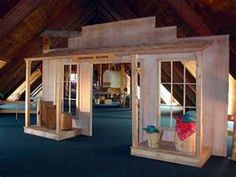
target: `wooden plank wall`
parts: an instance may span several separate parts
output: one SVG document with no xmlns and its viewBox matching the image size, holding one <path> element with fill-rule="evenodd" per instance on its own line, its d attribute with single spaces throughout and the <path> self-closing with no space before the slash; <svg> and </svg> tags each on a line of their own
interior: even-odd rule
<svg viewBox="0 0 236 177">
<path fill-rule="evenodd" d="M 140 85 L 140 93 L 141 101 L 140 105 L 141 111 L 140 109 L 142 121 L 142 125 L 141 129 L 147 126 L 148 125 L 156 125 L 157 123 L 157 91 L 158 93 L 157 85 L 158 77 L 156 73 L 157 73 L 157 61 L 156 61 L 154 56 L 146 56 L 141 62 L 141 68 L 142 68 L 141 72 Z M 142 140 L 140 141 L 143 141 L 147 138 L 145 133 L 142 133 Z"/>
<path fill-rule="evenodd" d="M 213 37 L 209 37 L 207 38 L 213 40 L 213 46 L 204 51 L 201 62 L 202 70 L 202 81 L 203 103 L 202 107 L 203 111 L 203 145 L 212 146 L 213 150 L 213 155 L 226 156 L 227 132 L 228 98 L 228 87 L 229 65 L 229 41 L 228 36 L 217 36 Z"/>
<path fill-rule="evenodd" d="M 42 79 L 43 91 L 42 100 L 45 101 L 53 101 L 55 105 L 56 99 L 56 94 L 55 89 L 56 91 L 56 86 L 57 62 L 56 60 L 44 60 L 43 63 L 43 75 Z"/>
<path fill-rule="evenodd" d="M 80 73 L 79 84 L 79 105 L 78 116 L 77 118 L 73 120 L 73 127 L 78 128 L 82 128 L 82 133 L 83 135 L 92 136 L 92 92 L 93 66 L 91 63 L 87 62 L 81 62 L 80 64 L 79 75 Z"/>
<path fill-rule="evenodd" d="M 175 40 L 177 35 L 176 28 L 175 26 L 158 28 L 155 28 L 156 22 L 154 17 L 148 17 L 142 18 L 108 23 L 100 24 L 93 26 L 86 26 L 82 27 L 82 37 L 69 38 L 68 43 L 68 47 L 73 49 L 78 48 L 98 48 L 105 47 L 135 45 L 146 44 L 150 44 L 164 41 L 168 41 Z"/>
</svg>

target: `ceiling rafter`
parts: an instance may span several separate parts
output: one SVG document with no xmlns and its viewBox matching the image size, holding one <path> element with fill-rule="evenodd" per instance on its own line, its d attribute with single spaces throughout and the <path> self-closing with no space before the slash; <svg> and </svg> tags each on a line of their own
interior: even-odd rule
<svg viewBox="0 0 236 177">
<path fill-rule="evenodd" d="M 0 56 L 3 57 L 7 58 L 9 61 L 15 57 L 16 55 L 24 46 L 26 44 L 39 35 L 40 32 L 57 18 L 57 16 L 61 13 L 65 6 L 66 6 L 73 1 L 71 0 L 65 0 L 58 4 L 59 0 L 46 0 L 48 1 L 43 1 L 30 13 L 10 31 L 3 37 L 2 38 L 0 48 Z M 55 10 L 49 10 L 48 6 L 49 8 L 53 2 Z M 45 16 L 48 18 L 46 19 L 45 19 L 41 16 Z"/>
<path fill-rule="evenodd" d="M 8 33 L 18 24 L 25 19 L 25 17 L 29 15 L 34 9 L 38 7 L 42 0 L 33 0 L 35 1 L 29 0 L 22 0 L 13 8 L 1 19 L 0 24 L 0 39 L 1 39 Z"/>
<path fill-rule="evenodd" d="M 117 11 L 119 11 L 121 15 L 127 19 L 137 18 L 137 16 L 128 6 L 128 5 L 121 0 L 114 0 L 112 1 L 111 1 L 114 5 L 116 7 Z"/>
<path fill-rule="evenodd" d="M 98 12 L 102 14 L 110 21 L 118 20 L 122 20 L 123 18 L 112 5 L 110 2 L 111 1 L 105 0 L 100 0 L 102 1 L 98 0 L 100 1 L 97 3 Z"/>
<path fill-rule="evenodd" d="M 117 20 L 121 20 L 135 18 L 138 16 L 122 1 L 118 0 L 108 1 L 110 0 L 99 0 L 100 4 L 101 4 L 99 9 L 102 14 L 109 18 L 110 21 Z M 118 7 L 120 8 L 117 8 Z"/>
<path fill-rule="evenodd" d="M 15 57 L 13 63 L 11 63 L 7 66 L 0 70 L 0 75 L 4 77 L 0 77 L 0 84 L 3 88 L 5 91 L 5 96 L 9 95 L 11 91 L 13 91 L 18 85 L 24 81 L 25 77 L 25 64 L 24 59 L 25 57 L 29 57 L 33 55 L 38 54 L 42 52 L 42 41 L 41 37 L 37 36 L 33 40 L 22 47 L 22 49 L 17 52 Z M 75 24 L 79 25 L 78 23 L 81 22 L 81 23 L 85 22 L 87 17 L 89 16 L 84 14 L 86 13 L 90 13 L 91 9 L 88 8 L 88 6 L 84 5 L 78 1 L 77 0 L 73 0 L 73 2 L 63 10 L 63 12 L 50 24 L 46 28 L 42 30 L 42 33 L 46 29 L 52 29 L 73 30 Z M 80 26 L 82 26 L 82 24 L 80 24 Z"/>
<path fill-rule="evenodd" d="M 203 36 L 211 35 L 215 35 L 215 33 L 203 20 L 194 10 L 185 0 L 165 0 L 171 7 L 177 11 L 177 12 L 182 18 L 198 35 Z M 234 67 L 236 64 L 236 62 L 235 57 L 230 57 L 230 73 L 234 76 L 232 77 L 236 78 L 236 72 Z M 235 49 L 231 44 L 230 48 L 230 52 L 235 56 L 236 54 Z"/>
<path fill-rule="evenodd" d="M 11 9 L 5 16 L 1 18 L 0 25 L 0 40 L 4 38 L 9 32 L 14 29 L 16 25 L 17 25 L 27 17 L 34 9 L 38 7 L 42 0 L 33 0 L 35 1 L 29 0 L 22 0 L 16 4 L 16 6 Z M 9 61 L 9 59 L 5 58 L 4 59 L 5 61 Z"/>
<path fill-rule="evenodd" d="M 215 34 L 214 33 L 203 20 L 199 15 L 195 13 L 195 12 L 190 5 L 187 4 L 185 0 L 164 0 L 172 7 L 177 11 L 177 12 L 191 28 L 198 33 L 196 34 L 198 34 L 202 36 L 211 35 Z"/>
<path fill-rule="evenodd" d="M 87 25 L 89 21 L 93 18 L 95 18 L 96 14 L 97 14 L 96 7 L 95 3 L 93 1 L 92 4 L 91 2 L 87 8 L 83 8 L 82 7 L 81 12 L 83 11 L 83 13 L 82 17 L 76 19 L 73 24 L 70 25 L 69 29 L 75 30 L 79 30 L 80 31 L 82 26 Z"/>
</svg>

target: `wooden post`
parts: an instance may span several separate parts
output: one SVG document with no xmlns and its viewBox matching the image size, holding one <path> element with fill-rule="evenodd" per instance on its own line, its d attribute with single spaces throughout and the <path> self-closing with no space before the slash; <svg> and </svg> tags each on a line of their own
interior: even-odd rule
<svg viewBox="0 0 236 177">
<path fill-rule="evenodd" d="M 41 100 L 39 99 L 38 98 L 36 103 L 37 105 L 36 116 L 37 114 L 37 125 L 40 126 L 41 126 L 41 110 L 40 112 L 41 108 Z"/>
<path fill-rule="evenodd" d="M 30 83 L 31 67 L 31 63 L 33 62 L 26 60 L 26 83 L 25 98 L 25 127 L 29 127 L 30 125 Z"/>
<path fill-rule="evenodd" d="M 57 73 L 56 78 L 57 82 L 56 99 L 56 132 L 59 136 L 61 129 L 61 120 L 60 122 L 61 116 L 61 108 L 62 104 L 61 103 L 62 95 L 63 77 L 62 78 L 63 74 L 63 66 L 61 62 L 58 62 L 57 65 Z"/>
<path fill-rule="evenodd" d="M 157 74 L 156 72 L 157 76 L 157 114 L 156 125 L 159 127 L 161 127 L 161 107 L 160 109 L 161 103 L 161 93 L 160 95 L 161 91 L 161 86 L 160 88 L 161 82 L 161 62 L 159 61 L 157 61 Z"/>
<path fill-rule="evenodd" d="M 196 76 L 197 74 L 196 81 L 196 96 L 197 94 L 196 101 L 196 112 L 197 122 L 196 139 L 196 154 L 199 159 L 201 158 L 202 148 L 202 143 L 203 137 L 202 126 L 203 120 L 202 111 L 203 113 L 202 104 L 202 95 L 203 97 L 202 88 L 202 69 L 201 71 L 202 65 L 202 55 L 203 54 L 199 53 L 197 54 L 196 54 L 195 58 L 197 62 L 197 71 Z M 205 116 L 204 118 L 206 118 Z"/>
<path fill-rule="evenodd" d="M 138 61 L 137 55 L 131 55 L 132 74 L 132 147 L 137 147 L 139 143 L 139 124 L 138 106 L 137 89 L 138 82 L 137 77 L 137 73 Z"/>
<path fill-rule="evenodd" d="M 18 102 L 16 102 L 16 120 L 18 120 Z"/>
<path fill-rule="evenodd" d="M 121 85 L 120 87 L 121 93 L 125 90 L 123 89 L 128 85 L 124 82 L 126 81 L 125 78 L 125 71 L 124 64 L 121 64 L 121 77 L 120 81 Z"/>
</svg>

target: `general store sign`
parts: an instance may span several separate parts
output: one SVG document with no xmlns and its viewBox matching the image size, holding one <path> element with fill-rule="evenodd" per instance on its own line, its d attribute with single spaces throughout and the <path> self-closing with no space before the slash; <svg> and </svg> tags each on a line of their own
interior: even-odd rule
<svg viewBox="0 0 236 177">
<path fill-rule="evenodd" d="M 96 54 L 92 55 L 80 55 L 75 59 L 78 60 L 111 60 L 115 59 L 115 55 L 113 54 Z"/>
</svg>

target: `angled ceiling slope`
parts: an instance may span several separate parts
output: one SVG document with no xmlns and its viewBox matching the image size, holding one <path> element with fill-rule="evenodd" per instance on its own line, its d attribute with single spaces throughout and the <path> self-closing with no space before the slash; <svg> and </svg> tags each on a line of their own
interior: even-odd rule
<svg viewBox="0 0 236 177">
<path fill-rule="evenodd" d="M 152 0 L 147 1 L 145 0 L 46 0 L 20 0 L 9 1 L 5 0 L 0 2 L 1 6 L 0 35 L 0 57 L 8 62 L 0 71 L 0 86 L 7 96 L 19 85 L 25 80 L 25 65 L 24 58 L 41 53 L 42 49 L 42 41 L 40 34 L 47 29 L 56 30 L 80 30 L 81 26 L 134 18 L 149 16 L 156 16 L 157 20 L 157 26 L 165 26 L 178 25 L 178 36 L 183 37 L 222 34 L 231 34 L 230 66 L 230 72 L 235 78 L 236 74 L 236 50 L 236 10 L 235 12 L 236 4 L 233 0 L 227 1 L 216 0 L 211 2 L 206 0 L 158 0 L 160 1 Z M 38 68 L 36 63 L 33 69 Z"/>
</svg>

